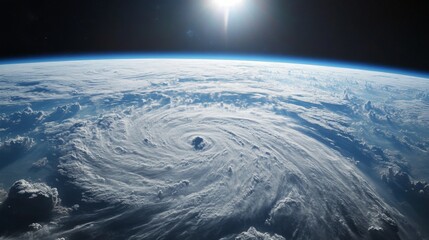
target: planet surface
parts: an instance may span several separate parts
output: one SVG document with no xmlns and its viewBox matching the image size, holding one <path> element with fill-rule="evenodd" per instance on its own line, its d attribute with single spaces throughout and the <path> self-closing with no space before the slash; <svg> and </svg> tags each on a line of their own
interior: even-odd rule
<svg viewBox="0 0 429 240">
<path fill-rule="evenodd" d="M 318 239 L 427 239 L 429 218 L 429 77 L 361 69 L 280 62 L 201 59 L 154 59 L 117 59 L 38 62 L 0 65 L 0 239 Z"/>
</svg>

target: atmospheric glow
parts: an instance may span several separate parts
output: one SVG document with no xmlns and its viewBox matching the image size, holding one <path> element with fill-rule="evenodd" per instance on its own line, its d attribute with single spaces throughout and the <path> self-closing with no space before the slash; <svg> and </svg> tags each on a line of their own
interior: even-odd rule
<svg viewBox="0 0 429 240">
<path fill-rule="evenodd" d="M 217 6 L 225 9 L 229 9 L 236 6 L 241 4 L 242 2 L 242 0 L 213 0 L 213 3 Z"/>
</svg>

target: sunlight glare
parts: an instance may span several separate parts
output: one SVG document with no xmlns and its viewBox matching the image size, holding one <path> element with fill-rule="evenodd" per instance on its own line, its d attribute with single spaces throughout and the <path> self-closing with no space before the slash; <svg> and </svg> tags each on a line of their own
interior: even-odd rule
<svg viewBox="0 0 429 240">
<path fill-rule="evenodd" d="M 217 6 L 221 8 L 228 9 L 229 9 L 238 5 L 242 3 L 242 0 L 213 0 L 213 3 Z"/>
</svg>

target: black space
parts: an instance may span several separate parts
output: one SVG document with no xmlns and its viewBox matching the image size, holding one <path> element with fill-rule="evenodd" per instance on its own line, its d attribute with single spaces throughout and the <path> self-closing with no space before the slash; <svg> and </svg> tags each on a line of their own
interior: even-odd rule
<svg viewBox="0 0 429 240">
<path fill-rule="evenodd" d="M 208 0 L 19 0 L 1 0 L 0 15 L 0 58 L 9 58 L 50 55 L 135 52 L 140 53 L 168 52 L 181 53 L 233 53 L 300 57 L 374 64 L 429 72 L 429 0 L 358 0 L 244 0 L 246 7 L 237 10 L 237 15 L 231 14 L 227 40 L 223 28 L 223 20 L 219 13 L 209 6 Z"/>
</svg>

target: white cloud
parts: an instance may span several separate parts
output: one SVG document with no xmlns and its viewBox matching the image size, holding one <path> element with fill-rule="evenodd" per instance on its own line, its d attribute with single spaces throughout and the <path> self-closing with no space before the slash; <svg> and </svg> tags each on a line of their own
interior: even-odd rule
<svg viewBox="0 0 429 240">
<path fill-rule="evenodd" d="M 7 216 L 10 218 L 19 220 L 20 224 L 29 224 L 39 220 L 48 220 L 52 210 L 57 206 L 59 202 L 58 193 L 56 188 L 52 188 L 43 183 L 31 183 L 22 179 L 15 182 L 10 189 L 5 200 L 2 205 L 3 216 Z"/>
</svg>

